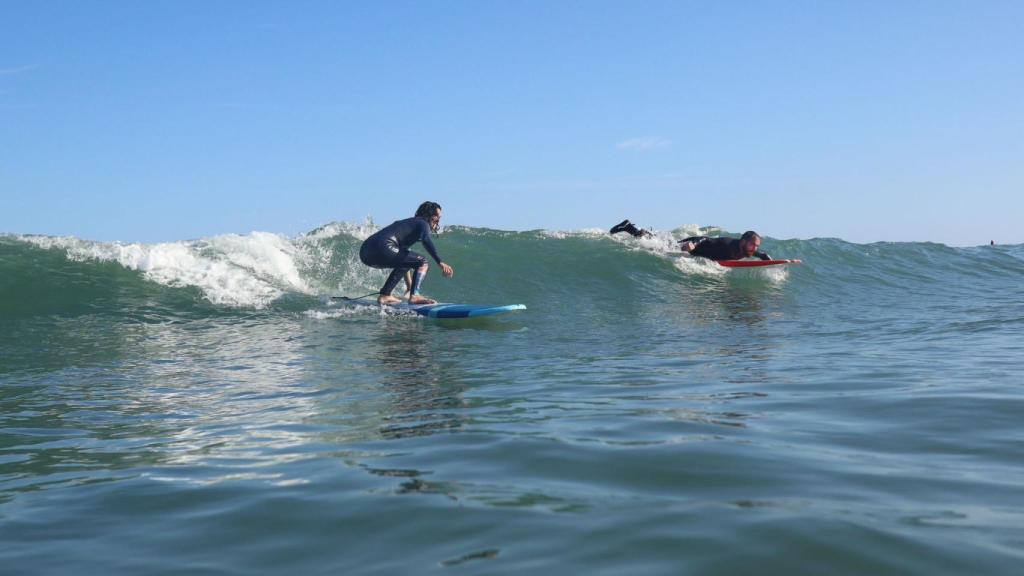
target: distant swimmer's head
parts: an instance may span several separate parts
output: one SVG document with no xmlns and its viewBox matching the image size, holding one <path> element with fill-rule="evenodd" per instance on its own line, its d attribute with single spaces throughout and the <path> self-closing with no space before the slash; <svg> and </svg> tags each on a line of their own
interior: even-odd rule
<svg viewBox="0 0 1024 576">
<path fill-rule="evenodd" d="M 414 217 L 422 218 L 428 222 L 432 231 L 436 233 L 439 229 L 439 224 L 442 211 L 441 207 L 437 202 L 426 201 L 419 206 Z"/>
<path fill-rule="evenodd" d="M 757 252 L 760 247 L 761 242 L 761 238 L 759 234 L 753 231 L 747 231 L 740 237 L 740 248 L 743 255 L 747 257 L 753 256 Z"/>
</svg>

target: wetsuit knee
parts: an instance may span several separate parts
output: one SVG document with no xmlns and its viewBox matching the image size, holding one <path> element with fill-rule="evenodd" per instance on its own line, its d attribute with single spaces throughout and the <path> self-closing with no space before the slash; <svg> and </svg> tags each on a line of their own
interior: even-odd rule
<svg viewBox="0 0 1024 576">
<path fill-rule="evenodd" d="M 427 261 L 423 256 L 417 253 L 409 251 L 394 253 L 390 260 L 378 261 L 364 262 L 371 266 L 379 268 L 394 268 L 379 293 L 386 295 L 390 295 L 401 279 L 405 276 L 405 272 L 411 269 L 416 271 L 415 274 L 421 274 L 420 269 L 426 266 Z M 415 287 L 416 282 L 412 283 Z"/>
</svg>

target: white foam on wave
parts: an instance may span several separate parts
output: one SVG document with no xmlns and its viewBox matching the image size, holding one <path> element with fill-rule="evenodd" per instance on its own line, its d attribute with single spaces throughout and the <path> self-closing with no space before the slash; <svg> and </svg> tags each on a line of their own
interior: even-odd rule
<svg viewBox="0 0 1024 576">
<path fill-rule="evenodd" d="M 649 252 L 664 255 L 674 252 L 679 253 L 677 241 L 672 234 L 668 232 L 652 231 L 650 236 L 634 237 L 627 234 L 621 234 L 609 235 L 609 238 L 629 249 Z"/>
<path fill-rule="evenodd" d="M 709 259 L 687 255 L 678 255 L 672 258 L 674 266 L 683 273 L 697 275 L 716 277 L 721 277 L 729 273 L 730 269 L 724 267 Z"/>
<path fill-rule="evenodd" d="M 608 231 L 598 228 L 582 228 L 584 229 L 572 230 L 540 230 L 539 234 L 545 237 L 557 239 L 564 239 L 574 237 L 593 237 L 606 235 Z"/>
<path fill-rule="evenodd" d="M 425 317 L 412 310 L 394 308 L 387 306 L 381 306 L 372 301 L 366 303 L 358 302 L 348 302 L 337 304 L 329 304 L 329 306 L 337 306 L 324 310 L 309 310 L 304 313 L 307 317 L 317 320 L 327 320 L 369 316 L 388 317 L 404 317 L 420 319 Z"/>
<path fill-rule="evenodd" d="M 382 314 L 378 306 L 365 305 L 367 306 L 359 305 L 357 306 L 346 306 L 338 308 L 324 310 L 320 309 L 308 310 L 303 313 L 308 317 L 317 320 L 325 320 L 354 317 L 359 316 L 378 315 Z"/>
<path fill-rule="evenodd" d="M 312 294 L 313 290 L 300 273 L 298 264 L 305 256 L 301 246 L 280 235 L 263 232 L 254 232 L 247 235 L 228 234 L 199 240 L 153 244 L 87 241 L 72 237 L 22 236 L 22 240 L 47 249 L 63 249 L 70 260 L 81 261 L 91 260 L 115 262 L 128 269 L 139 271 L 149 280 L 172 287 L 196 287 L 214 304 L 241 307 L 263 308 L 286 292 Z"/>
<path fill-rule="evenodd" d="M 637 237 L 622 233 L 608 236 L 613 240 L 630 249 L 645 251 L 674 259 L 683 254 L 679 247 L 679 240 L 691 236 L 708 235 L 708 230 L 695 225 L 683 225 L 671 231 L 648 230 L 649 235 Z"/>
<path fill-rule="evenodd" d="M 333 222 L 320 227 L 312 231 L 301 235 L 300 238 L 310 241 L 319 241 L 328 239 L 343 235 L 350 236 L 360 241 L 364 240 L 381 228 L 374 224 L 371 218 L 367 217 L 362 223 Z"/>
<path fill-rule="evenodd" d="M 726 277 L 738 281 L 754 280 L 760 282 L 767 281 L 771 284 L 779 285 L 787 280 L 789 272 L 785 266 L 745 268 L 731 268 L 722 266 L 711 260 L 704 258 L 684 255 L 674 258 L 673 263 L 676 268 L 685 274 L 698 275 L 709 277 Z"/>
<path fill-rule="evenodd" d="M 348 237 L 361 242 L 379 229 L 369 217 L 360 223 L 334 222 L 293 238 L 267 232 L 253 232 L 245 235 L 227 234 L 196 240 L 153 244 L 87 241 L 73 237 L 19 236 L 20 240 L 48 249 L 63 249 L 70 260 L 115 262 L 128 269 L 141 272 L 148 280 L 172 287 L 196 287 L 212 303 L 226 306 L 264 308 L 286 293 L 313 295 L 321 293 L 356 291 L 384 282 L 384 272 L 364 267 L 358 257 L 358 241 L 348 253 L 338 253 L 337 237 Z M 338 279 L 337 285 L 325 285 L 327 278 Z"/>
<path fill-rule="evenodd" d="M 741 268 L 731 268 L 723 266 L 709 259 L 687 255 L 678 255 L 672 259 L 674 266 L 683 273 L 711 277 L 724 277 L 728 275 L 735 280 L 752 279 L 761 279 L 766 280 L 773 284 L 782 284 L 788 277 L 788 269 L 784 266 Z"/>
<path fill-rule="evenodd" d="M 748 269 L 748 271 L 753 272 L 762 276 L 774 284 L 781 284 L 788 278 L 789 270 L 787 266 L 775 266 L 777 267 L 772 267 L 757 269 Z"/>
</svg>

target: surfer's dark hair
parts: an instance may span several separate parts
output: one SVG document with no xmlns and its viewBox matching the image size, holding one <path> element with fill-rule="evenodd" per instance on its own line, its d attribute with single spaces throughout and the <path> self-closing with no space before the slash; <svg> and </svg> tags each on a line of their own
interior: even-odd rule
<svg viewBox="0 0 1024 576">
<path fill-rule="evenodd" d="M 741 236 L 741 240 L 748 241 L 756 239 L 760 240 L 761 236 L 756 232 L 751 230 L 752 231 L 747 231 Z"/>
<path fill-rule="evenodd" d="M 415 214 L 415 217 L 420 217 L 428 220 L 435 215 L 441 210 L 441 206 L 438 203 L 430 201 L 424 201 L 418 208 Z"/>
</svg>

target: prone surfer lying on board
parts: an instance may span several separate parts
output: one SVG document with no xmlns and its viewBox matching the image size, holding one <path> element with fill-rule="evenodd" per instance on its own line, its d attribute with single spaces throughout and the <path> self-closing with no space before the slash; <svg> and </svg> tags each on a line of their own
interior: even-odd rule
<svg viewBox="0 0 1024 576">
<path fill-rule="evenodd" d="M 755 256 L 763 260 L 768 260 L 772 258 L 767 254 L 758 250 L 761 243 L 761 236 L 753 231 L 747 231 L 740 238 L 696 236 L 686 238 L 678 241 L 682 250 L 696 256 L 704 257 L 715 261 L 732 260 Z M 610 233 L 626 232 L 635 237 L 652 236 L 648 230 L 638 229 L 627 219 L 611 228 Z"/>
<path fill-rule="evenodd" d="M 408 249 L 416 243 L 420 241 L 441 268 L 443 276 L 450 278 L 454 273 L 453 268 L 441 260 L 431 239 L 430 232 L 437 232 L 441 215 L 441 206 L 434 202 L 426 201 L 419 206 L 414 217 L 397 221 L 375 233 L 364 241 L 360 250 L 360 258 L 363 263 L 374 268 L 393 269 L 380 291 L 378 298 L 378 304 L 394 304 L 401 301 L 390 294 L 409 269 L 413 271 L 408 300 L 410 304 L 434 304 L 434 300 L 419 295 L 420 287 L 429 267 L 425 257 Z"/>
<path fill-rule="evenodd" d="M 728 260 L 735 260 L 755 256 L 763 260 L 771 260 L 770 256 L 766 253 L 758 250 L 761 243 L 761 236 L 753 231 L 747 231 L 738 239 L 726 237 L 713 237 L 699 236 L 689 237 L 679 241 L 682 250 L 696 256 L 701 256 L 715 261 Z"/>
</svg>

